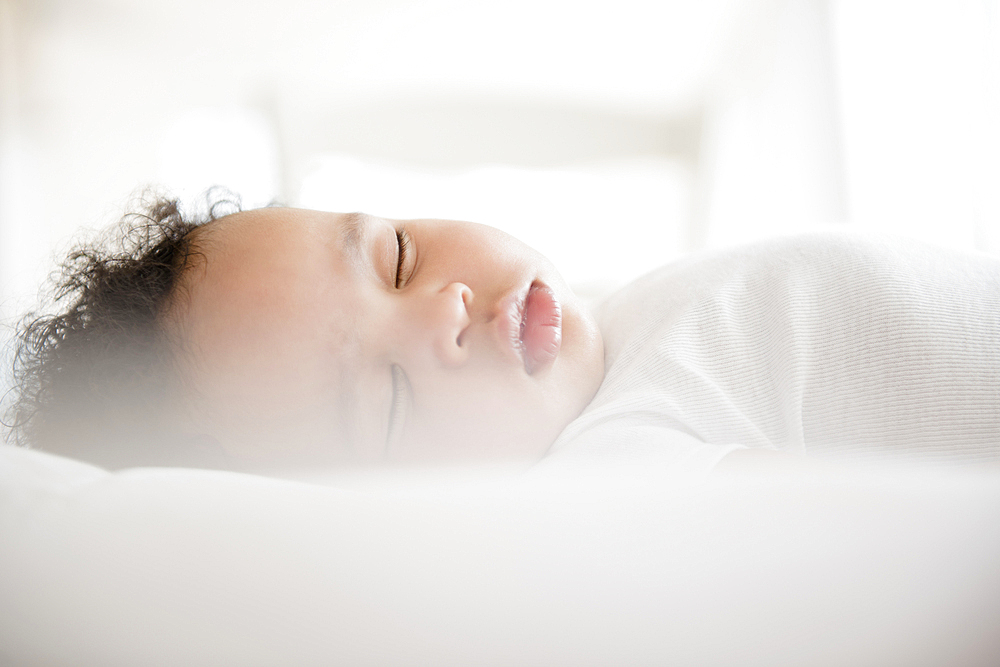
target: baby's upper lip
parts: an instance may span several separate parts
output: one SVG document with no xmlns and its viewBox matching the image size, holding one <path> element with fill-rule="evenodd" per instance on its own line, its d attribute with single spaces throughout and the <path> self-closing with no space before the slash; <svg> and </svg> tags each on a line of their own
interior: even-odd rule
<svg viewBox="0 0 1000 667">
<path fill-rule="evenodd" d="M 498 322 L 498 333 L 501 345 L 505 350 L 509 359 L 521 366 L 529 376 L 550 365 L 558 355 L 562 336 L 561 307 L 550 287 L 538 280 L 534 280 L 502 299 Z"/>
<path fill-rule="evenodd" d="M 552 289 L 539 282 L 531 284 L 527 297 L 525 309 L 522 319 L 521 334 L 520 338 L 524 355 L 525 370 L 530 375 L 552 364 L 558 355 L 562 340 L 562 311 L 561 306 Z"/>
</svg>

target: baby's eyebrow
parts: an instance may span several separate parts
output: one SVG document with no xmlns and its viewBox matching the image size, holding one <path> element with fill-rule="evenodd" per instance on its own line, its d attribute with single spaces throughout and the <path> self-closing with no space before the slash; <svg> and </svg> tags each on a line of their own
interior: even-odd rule
<svg viewBox="0 0 1000 667">
<path fill-rule="evenodd" d="M 341 244 L 344 251 L 349 257 L 353 261 L 357 262 L 361 260 L 363 255 L 363 240 L 365 228 L 370 222 L 371 216 L 360 212 L 353 212 L 345 215 L 341 222 Z"/>
</svg>

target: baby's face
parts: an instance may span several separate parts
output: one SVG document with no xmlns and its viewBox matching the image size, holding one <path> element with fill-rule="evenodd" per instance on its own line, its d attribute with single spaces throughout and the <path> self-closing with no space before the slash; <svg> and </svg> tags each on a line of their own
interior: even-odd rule
<svg viewBox="0 0 1000 667">
<path fill-rule="evenodd" d="M 534 250 L 496 229 L 471 223 L 436 220 L 391 221 L 364 215 L 272 208 L 240 213 L 217 220 L 199 234 L 198 244 L 203 258 L 190 269 L 168 320 L 179 342 L 178 361 L 192 430 L 216 437 L 232 458 L 262 465 L 286 466 L 538 458 L 593 397 L 603 377 L 603 345 L 595 321 L 548 261 Z"/>
</svg>

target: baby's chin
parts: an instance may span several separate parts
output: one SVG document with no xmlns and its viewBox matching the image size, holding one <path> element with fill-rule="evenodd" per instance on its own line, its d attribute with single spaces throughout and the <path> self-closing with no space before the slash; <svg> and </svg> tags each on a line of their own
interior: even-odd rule
<svg viewBox="0 0 1000 667">
<path fill-rule="evenodd" d="M 580 409 L 573 415 L 574 419 L 593 398 L 604 378 L 605 372 L 604 341 L 595 315 L 586 301 L 570 290 L 571 296 L 564 307 L 563 328 L 566 361 L 571 362 L 574 368 L 568 374 L 568 381 L 574 382 L 578 388 L 576 402 Z"/>
</svg>

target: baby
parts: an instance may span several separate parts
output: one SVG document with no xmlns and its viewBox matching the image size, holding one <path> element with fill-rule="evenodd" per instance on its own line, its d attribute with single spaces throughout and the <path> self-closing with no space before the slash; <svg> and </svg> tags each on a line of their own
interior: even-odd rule
<svg viewBox="0 0 1000 667">
<path fill-rule="evenodd" d="M 840 239 L 806 239 L 688 259 L 652 274 L 613 296 L 594 317 L 542 255 L 498 230 L 470 223 L 438 220 L 399 220 L 283 208 L 247 210 L 197 223 L 185 221 L 173 202 L 154 204 L 131 245 L 110 256 L 91 249 L 72 255 L 62 295 L 73 303 L 66 313 L 37 320 L 24 330 L 17 371 L 21 395 L 12 413 L 16 433 L 28 443 L 113 467 L 149 464 L 217 465 L 242 469 L 540 459 L 546 455 L 641 460 L 702 469 L 774 450 L 795 453 L 931 449 L 969 460 L 996 459 L 1000 441 L 1000 262 L 984 257 L 953 258 L 917 249 Z"/>
<path fill-rule="evenodd" d="M 596 393 L 604 372 L 601 335 L 593 318 L 544 257 L 500 231 L 482 225 L 438 220 L 391 221 L 367 215 L 270 208 L 234 213 L 198 225 L 184 220 L 173 202 L 160 202 L 136 225 L 129 246 L 107 256 L 95 248 L 72 255 L 63 295 L 76 300 L 65 315 L 38 320 L 22 335 L 18 379 L 22 393 L 13 420 L 24 441 L 115 467 L 148 463 L 199 459 L 199 451 L 224 455 L 223 465 L 265 467 L 539 458 Z"/>
</svg>

